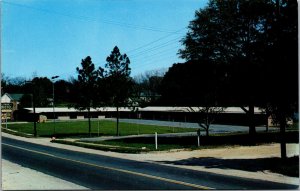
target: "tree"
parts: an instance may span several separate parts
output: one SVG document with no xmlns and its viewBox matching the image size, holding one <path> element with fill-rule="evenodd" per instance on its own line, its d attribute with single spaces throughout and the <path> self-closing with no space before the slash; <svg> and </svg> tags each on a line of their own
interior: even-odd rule
<svg viewBox="0 0 300 191">
<path fill-rule="evenodd" d="M 21 97 L 20 102 L 20 108 L 33 107 L 33 98 L 32 96 L 34 95 L 30 94 L 25 94 Z"/>
<path fill-rule="evenodd" d="M 220 105 L 221 99 L 223 92 L 222 86 L 225 82 L 220 74 L 222 71 L 217 69 L 215 64 L 209 62 L 205 60 L 197 61 L 188 61 L 185 63 L 181 63 L 175 64 L 168 70 L 161 83 L 161 96 L 160 103 L 164 105 L 187 106 L 213 106 Z"/>
<path fill-rule="evenodd" d="M 133 80 L 130 77 L 131 68 L 129 67 L 130 61 L 126 54 L 121 54 L 119 49 L 116 45 L 112 51 L 110 55 L 106 59 L 105 69 L 100 67 L 98 71 L 101 77 L 102 75 L 102 83 L 104 86 L 104 91 L 106 95 L 106 102 L 115 107 L 117 111 L 117 124 L 116 126 L 117 130 L 116 135 L 119 136 L 119 116 L 120 118 L 119 109 L 122 106 L 127 106 L 129 101 L 130 94 L 132 91 Z"/>
<path fill-rule="evenodd" d="M 22 77 L 18 77 L 10 78 L 10 77 L 3 74 L 2 75 L 2 82 L 1 80 L 2 93 L 20 93 L 24 92 L 24 86 L 26 79 Z"/>
<path fill-rule="evenodd" d="M 54 82 L 55 90 L 55 105 L 66 106 L 71 105 L 69 104 L 76 102 L 73 100 L 74 94 L 73 92 L 72 94 L 72 89 L 76 89 L 78 87 L 73 87 L 73 85 L 74 85 L 72 81 L 67 81 L 62 79 Z"/>
<path fill-rule="evenodd" d="M 152 71 L 148 71 L 138 76 L 135 76 L 134 80 L 137 92 L 137 97 L 141 98 L 140 99 L 140 102 L 147 105 L 157 104 L 157 100 L 159 99 L 160 95 L 161 83 L 165 72 L 161 70 L 156 70 Z"/>
<path fill-rule="evenodd" d="M 269 17 L 268 28 L 266 35 L 267 46 L 265 48 L 264 58 L 266 62 L 264 70 L 266 71 L 266 78 L 267 100 L 266 107 L 269 107 L 273 118 L 279 123 L 281 135 L 281 158 L 286 159 L 286 150 L 285 129 L 287 125 L 287 119 L 291 117 L 293 113 L 298 111 L 298 43 L 298 6 L 296 0 L 287 1 L 285 0 L 276 0 L 273 9 L 273 14 Z"/>
<path fill-rule="evenodd" d="M 209 130 L 210 126 L 215 120 L 218 114 L 222 112 L 225 108 L 220 106 L 223 100 L 221 98 L 223 89 L 222 88 L 224 81 L 221 75 L 218 74 L 221 72 L 218 68 L 216 68 L 215 64 L 204 60 L 200 61 L 189 61 L 185 63 L 181 64 L 174 64 L 169 70 L 166 74 L 163 80 L 162 85 L 162 97 L 161 101 L 170 105 L 185 106 L 189 106 L 186 111 L 191 112 L 197 113 L 198 117 L 197 118 L 199 126 L 205 130 L 208 137 L 209 135 Z"/>
<path fill-rule="evenodd" d="M 227 104 L 234 104 L 242 107 L 249 117 L 249 132 L 252 136 L 255 132 L 254 105 L 260 104 L 261 95 L 264 91 L 262 84 L 264 77 L 261 69 L 263 61 L 261 55 L 264 50 L 265 36 L 265 24 L 268 14 L 272 7 L 272 3 L 260 0 L 249 1 L 245 0 L 224 1 L 210 0 L 206 8 L 196 11 L 194 20 L 189 23 L 189 30 L 186 36 L 182 39 L 183 49 L 179 50 L 179 55 L 186 60 L 192 60 L 199 61 L 205 59 L 214 64 L 222 71 L 218 74 L 226 80 L 227 87 Z"/>
<path fill-rule="evenodd" d="M 246 0 L 220 1 L 216 0 L 211 0 L 206 8 L 196 11 L 194 20 L 190 22 L 188 34 L 181 41 L 185 48 L 179 50 L 179 55 L 186 60 L 193 60 L 197 61 L 206 59 L 220 67 L 225 68 L 223 76 L 227 76 L 226 88 L 228 93 L 227 103 L 240 106 L 247 114 L 249 118 L 249 132 L 251 135 L 255 134 L 255 124 L 254 105 L 264 107 L 270 106 L 270 112 L 279 120 L 282 137 L 281 152 L 282 158 L 286 158 L 286 153 L 284 135 L 286 124 L 286 119 L 298 105 L 298 15 L 298 8 L 296 0 L 273 0 L 269 1 L 257 0 L 250 1 Z"/>
<path fill-rule="evenodd" d="M 81 110 L 86 110 L 87 108 L 88 114 L 88 132 L 90 137 L 91 135 L 91 119 L 90 111 L 92 107 L 96 107 L 95 103 L 97 99 L 96 97 L 97 85 L 98 73 L 96 69 L 95 71 L 95 67 L 90 56 L 88 56 L 84 59 L 82 59 L 81 64 L 81 68 L 77 67 L 76 70 L 78 74 L 78 77 L 76 81 L 74 81 L 74 84 L 77 88 L 76 94 L 73 96 L 76 96 L 76 102 L 74 105 L 75 108 Z"/>
<path fill-rule="evenodd" d="M 198 125 L 206 131 L 206 136 L 209 136 L 209 129 L 211 124 L 215 121 L 216 117 L 218 114 L 223 112 L 224 110 L 224 108 L 222 107 L 216 107 L 207 106 L 203 107 L 190 107 L 186 109 L 190 112 L 195 112 L 199 113 L 199 116 L 198 121 L 199 119 Z"/>
<path fill-rule="evenodd" d="M 45 107 L 49 106 L 51 102 L 48 98 L 50 98 L 52 94 L 52 84 L 51 80 L 46 77 L 36 77 L 31 80 L 32 83 L 27 84 L 28 86 L 32 86 L 33 88 L 34 100 L 36 108 L 37 107 Z"/>
</svg>

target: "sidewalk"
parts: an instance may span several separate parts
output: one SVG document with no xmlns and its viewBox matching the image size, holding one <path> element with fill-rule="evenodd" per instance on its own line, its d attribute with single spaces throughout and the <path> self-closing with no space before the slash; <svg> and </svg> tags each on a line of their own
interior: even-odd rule
<svg viewBox="0 0 300 191">
<path fill-rule="evenodd" d="M 158 163 L 164 165 L 175 166 L 181 168 L 210 172 L 214 173 L 241 177 L 275 182 L 299 185 L 299 178 L 290 177 L 258 169 L 257 171 L 251 171 L 238 168 L 232 168 L 229 166 L 208 165 L 212 160 L 217 162 L 227 160 L 231 161 L 240 160 L 247 162 L 252 159 L 264 159 L 272 157 L 280 157 L 280 144 L 269 144 L 257 146 L 230 147 L 215 149 L 209 149 L 186 151 L 181 150 L 153 152 L 141 154 L 132 154 L 109 152 L 96 150 L 77 147 L 75 146 L 51 143 L 49 138 L 27 138 L 11 135 L 6 133 L 2 133 L 2 136 L 14 138 L 20 140 L 34 143 L 49 146 L 82 152 L 102 155 L 138 161 Z M 299 144 L 287 144 L 287 152 L 288 156 L 292 156 L 299 155 Z"/>
<path fill-rule="evenodd" d="M 54 177 L 34 170 L 20 166 L 20 165 L 2 159 L 2 190 L 81 190 L 88 189 L 84 187 L 55 177 Z"/>
</svg>

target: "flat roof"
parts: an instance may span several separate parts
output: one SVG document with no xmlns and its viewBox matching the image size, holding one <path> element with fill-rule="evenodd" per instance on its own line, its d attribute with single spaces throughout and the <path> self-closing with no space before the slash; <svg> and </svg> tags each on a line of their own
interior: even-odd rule
<svg viewBox="0 0 300 191">
<path fill-rule="evenodd" d="M 150 111 L 169 112 L 188 112 L 190 111 L 189 107 L 156 107 L 154 106 L 152 107 L 138 108 L 138 111 Z M 62 107 L 55 107 L 54 110 L 56 112 L 87 112 L 87 110 L 78 110 L 74 108 Z M 245 113 L 245 111 L 240 107 L 228 107 L 224 109 L 223 113 Z M 91 112 L 112 112 L 116 111 L 116 107 L 103 107 L 99 108 L 91 108 Z M 37 107 L 36 109 L 35 107 L 36 113 L 46 113 L 53 112 L 53 107 L 42 107 L 44 108 Z M 254 112 L 257 114 L 264 113 L 264 111 L 257 107 L 255 107 Z M 132 109 L 127 107 L 121 107 L 120 106 L 119 111 L 132 111 Z M 196 111 L 202 108 L 200 107 L 191 107 L 192 109 Z M 33 108 L 24 108 L 31 111 L 29 112 L 33 112 Z M 247 107 L 244 108 L 248 109 Z"/>
</svg>

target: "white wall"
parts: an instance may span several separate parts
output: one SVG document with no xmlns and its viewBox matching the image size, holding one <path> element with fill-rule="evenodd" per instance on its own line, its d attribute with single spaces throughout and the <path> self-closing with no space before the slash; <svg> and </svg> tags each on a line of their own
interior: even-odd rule
<svg viewBox="0 0 300 191">
<path fill-rule="evenodd" d="M 1 98 L 1 103 L 11 103 L 11 99 L 9 97 L 9 95 L 8 97 L 5 93 Z"/>
</svg>

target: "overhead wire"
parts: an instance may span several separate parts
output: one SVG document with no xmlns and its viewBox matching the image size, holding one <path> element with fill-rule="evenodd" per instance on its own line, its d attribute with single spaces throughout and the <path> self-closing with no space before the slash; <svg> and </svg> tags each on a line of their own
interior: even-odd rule
<svg viewBox="0 0 300 191">
<path fill-rule="evenodd" d="M 140 67 L 136 67 L 135 70 L 138 71 L 139 69 L 144 67 L 147 66 L 155 64 L 155 62 L 161 60 L 163 58 L 163 59 L 174 58 L 174 56 L 172 55 L 170 56 L 164 57 L 162 57 L 158 59 L 151 60 L 151 62 L 147 61 L 141 65 L 138 66 Z M 170 65 L 174 64 L 175 63 L 170 63 Z"/>
<path fill-rule="evenodd" d="M 181 31 L 187 28 L 185 26 L 184 28 L 180 28 L 180 29 L 175 31 L 173 34 L 169 34 L 161 37 L 155 40 L 150 42 L 138 47 L 138 48 L 133 49 L 126 52 L 128 53 L 136 51 L 140 49 L 142 49 L 151 45 L 155 43 L 171 36 L 175 34 L 177 34 Z"/>
<path fill-rule="evenodd" d="M 50 14 L 54 14 L 71 18 L 76 19 L 85 20 L 83 21 L 98 22 L 107 24 L 116 25 L 122 27 L 130 28 L 135 29 L 152 31 L 157 32 L 161 32 L 166 33 L 175 34 L 178 32 L 176 31 L 172 31 L 158 28 L 150 26 L 144 26 L 127 23 L 116 21 L 104 19 L 101 20 L 85 16 L 76 15 L 72 14 L 64 13 L 46 9 L 38 8 L 22 4 L 14 3 L 1 0 L 0 2 L 11 5 L 29 9 Z"/>
<path fill-rule="evenodd" d="M 97 19 L 89 17 L 76 15 L 72 14 L 63 13 L 51 10 L 43 9 L 25 5 L 23 4 L 14 3 L 5 1 L 0 1 L 2 2 L 11 5 L 43 12 L 50 14 L 54 14 L 62 16 L 69 17 L 75 19 L 79 19 L 85 21 L 95 22 L 99 22 L 107 24 L 117 25 L 123 27 L 137 29 L 142 30 L 146 30 L 158 32 L 161 32 L 170 33 L 155 40 L 145 44 L 137 48 L 127 51 L 127 54 L 132 52 L 137 52 L 136 53 L 130 56 L 136 57 L 155 51 L 170 45 L 179 41 L 175 41 L 183 37 L 177 37 L 166 42 L 160 43 L 162 44 L 155 45 L 155 43 L 160 42 L 163 40 L 178 34 L 183 35 L 179 32 L 182 31 L 187 28 L 185 27 L 175 31 L 169 31 L 157 28 L 145 26 L 136 25 L 132 24 L 124 23 L 118 21 L 106 20 L 101 20 L 101 21 Z M 151 56 L 147 56 L 150 57 L 155 56 L 160 54 L 163 52 L 159 52 L 159 53 L 154 54 Z M 144 66 L 144 64 L 134 68 L 138 68 Z M 154 44 L 155 46 L 145 49 L 146 48 Z M 148 59 L 147 62 L 148 62 L 154 59 Z M 168 49 L 167 52 L 168 51 L 172 49 Z M 138 52 L 137 53 L 138 50 L 142 50 Z M 135 58 L 131 59 L 134 60 Z"/>
<path fill-rule="evenodd" d="M 144 54 L 142 53 L 147 53 L 157 50 L 161 48 L 163 48 L 170 45 L 174 43 L 175 43 L 179 42 L 177 40 L 183 37 L 178 37 L 176 38 L 171 40 L 155 46 L 144 50 L 131 55 L 132 56 L 136 57 L 142 55 Z"/>
<path fill-rule="evenodd" d="M 165 50 L 157 52 L 158 53 L 147 55 L 146 53 L 146 56 L 142 57 L 137 57 L 139 58 L 135 57 L 132 59 L 130 59 L 136 61 L 149 58 L 154 58 L 156 56 L 160 55 L 164 55 L 169 52 L 174 51 L 174 49 L 177 47 L 171 47 L 173 48 L 169 48 Z"/>
</svg>

